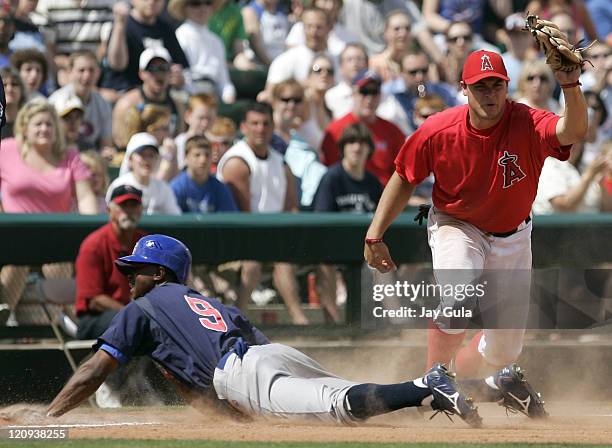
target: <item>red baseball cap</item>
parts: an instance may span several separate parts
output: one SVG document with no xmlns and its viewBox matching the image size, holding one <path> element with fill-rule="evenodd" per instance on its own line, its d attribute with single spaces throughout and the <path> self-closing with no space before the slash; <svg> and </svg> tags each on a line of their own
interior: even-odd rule
<svg viewBox="0 0 612 448">
<path fill-rule="evenodd" d="M 109 202 L 113 202 L 117 204 L 121 204 L 129 200 L 133 200 L 139 203 L 142 203 L 142 191 L 131 185 L 118 185 L 112 192 L 108 201 Z"/>
<path fill-rule="evenodd" d="M 468 56 L 464 65 L 462 76 L 462 81 L 468 85 L 474 84 L 485 78 L 492 77 L 498 78 L 509 81 L 503 60 L 500 54 L 485 50 L 478 50 L 473 52 Z"/>
</svg>

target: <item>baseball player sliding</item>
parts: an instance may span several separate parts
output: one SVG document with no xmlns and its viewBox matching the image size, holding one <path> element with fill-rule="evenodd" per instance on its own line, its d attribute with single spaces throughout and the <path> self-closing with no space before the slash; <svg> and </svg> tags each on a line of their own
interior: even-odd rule
<svg viewBox="0 0 612 448">
<path fill-rule="evenodd" d="M 562 89 L 565 101 L 563 117 L 508 100 L 508 77 L 501 55 L 480 49 L 469 54 L 463 69 L 461 86 L 469 104 L 448 109 L 429 118 L 405 143 L 396 159 L 396 170 L 386 187 L 366 236 L 364 256 L 370 266 L 384 273 L 396 268 L 383 239 L 385 231 L 405 206 L 415 187 L 430 174 L 434 173 L 433 205 L 428 214 L 428 240 L 431 248 L 434 272 L 438 283 L 451 276 L 451 284 L 463 271 L 465 282 L 473 281 L 474 273 L 496 269 L 502 282 L 520 271 L 530 273 L 532 260 L 530 239 L 532 224 L 530 214 L 544 160 L 549 156 L 562 160 L 568 160 L 572 144 L 584 138 L 587 128 L 587 106 L 578 81 L 581 69 L 577 65 L 570 71 L 555 70 L 554 74 Z M 485 329 L 459 350 L 466 332 L 431 322 L 428 335 L 428 364 L 454 362 L 454 368 L 459 375 L 472 376 L 495 370 L 515 361 L 521 353 L 529 301 L 529 274 L 526 278 L 497 290 L 495 295 L 505 295 L 517 311 L 511 328 Z M 545 415 L 541 399 L 523 378 L 520 369 L 514 364 L 505 368 L 505 379 L 514 378 L 515 390 L 508 394 L 496 379 L 500 374 L 475 383 L 470 391 L 475 398 L 502 400 L 505 406 L 533 417 Z"/>
<path fill-rule="evenodd" d="M 424 377 L 403 383 L 387 385 L 359 384 L 338 377 L 326 371 L 316 362 L 297 350 L 281 344 L 273 344 L 235 308 L 225 306 L 215 299 L 207 298 L 185 286 L 191 265 L 191 254 L 185 245 L 176 239 L 162 235 L 150 235 L 139 239 L 132 254 L 118 259 L 116 263 L 121 272 L 128 276 L 133 301 L 119 312 L 94 346 L 95 354 L 81 366 L 50 405 L 48 416 L 59 416 L 73 408 L 94 392 L 112 371 L 135 356 L 148 355 L 162 368 L 166 376 L 177 384 L 187 401 L 197 407 L 201 406 L 212 386 L 219 399 L 241 413 L 266 417 L 323 421 L 341 424 L 352 424 L 376 415 L 411 406 L 427 406 L 436 411 L 457 415 L 472 426 L 480 426 L 481 420 L 471 401 L 459 389 L 451 374 L 441 365 L 434 366 Z"/>
</svg>

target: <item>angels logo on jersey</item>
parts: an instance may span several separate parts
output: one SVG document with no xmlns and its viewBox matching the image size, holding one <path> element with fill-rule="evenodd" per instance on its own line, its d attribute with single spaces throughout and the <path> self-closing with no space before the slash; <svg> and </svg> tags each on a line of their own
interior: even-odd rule
<svg viewBox="0 0 612 448">
<path fill-rule="evenodd" d="M 498 161 L 498 163 L 503 169 L 503 176 L 504 180 L 503 189 L 511 187 L 515 183 L 520 181 L 527 176 L 522 170 L 518 164 L 518 156 L 510 153 L 506 150 L 503 155 Z"/>
</svg>

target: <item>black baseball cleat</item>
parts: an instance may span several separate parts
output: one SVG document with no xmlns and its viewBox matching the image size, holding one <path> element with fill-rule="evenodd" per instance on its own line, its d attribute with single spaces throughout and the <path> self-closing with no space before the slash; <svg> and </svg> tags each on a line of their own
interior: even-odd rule
<svg viewBox="0 0 612 448">
<path fill-rule="evenodd" d="M 454 373 L 449 372 L 447 367 L 440 363 L 436 363 L 424 377 L 433 396 L 433 400 L 431 406 L 436 412 L 431 418 L 441 412 L 445 414 L 452 421 L 450 415 L 457 415 L 469 425 L 472 427 L 482 427 L 482 420 L 477 409 L 474 405 L 472 399 L 466 396 L 459 388 L 454 378 Z"/>
<path fill-rule="evenodd" d="M 512 413 L 520 412 L 531 418 L 544 418 L 548 417 L 548 413 L 544 410 L 544 402 L 541 397 L 526 380 L 524 377 L 525 371 L 520 368 L 517 364 L 513 363 L 505 367 L 494 375 L 494 381 L 496 385 L 502 393 L 502 398 L 498 403 Z"/>
</svg>

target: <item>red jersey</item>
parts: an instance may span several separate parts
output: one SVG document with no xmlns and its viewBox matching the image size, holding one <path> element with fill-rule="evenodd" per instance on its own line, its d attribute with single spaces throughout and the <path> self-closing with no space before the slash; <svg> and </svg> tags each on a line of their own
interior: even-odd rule
<svg viewBox="0 0 612 448">
<path fill-rule="evenodd" d="M 384 186 L 387 183 L 395 170 L 394 161 L 401 147 L 405 140 L 405 136 L 399 128 L 392 123 L 381 118 L 377 118 L 373 123 L 365 123 L 371 132 L 375 147 L 374 152 L 366 164 L 366 169 L 375 175 Z M 331 122 L 326 129 L 324 137 L 321 145 L 322 162 L 329 167 L 340 160 L 340 149 L 338 145 L 342 133 L 347 126 L 351 124 L 358 123 L 359 119 L 351 113 Z"/>
<path fill-rule="evenodd" d="M 471 223 L 483 231 L 501 233 L 514 229 L 529 216 L 537 191 L 539 178 L 544 161 L 548 155 L 561 160 L 568 160 L 571 146 L 561 146 L 556 135 L 556 125 L 560 117 L 550 112 L 533 109 L 523 104 L 507 101 L 503 117 L 494 127 L 482 131 L 476 130 L 469 124 L 468 105 L 454 107 L 430 117 L 404 144 L 395 162 L 398 175 L 416 186 L 430 174 L 434 173 L 433 203 L 436 208 L 458 219 Z"/>
<path fill-rule="evenodd" d="M 76 280 L 77 294 L 75 306 L 77 315 L 87 312 L 89 300 L 95 296 L 105 294 L 117 301 L 126 304 L 130 302 L 130 288 L 126 277 L 120 273 L 114 263 L 117 258 L 131 253 L 136 242 L 147 233 L 138 229 L 134 232 L 132 244 L 128 247 L 122 247 L 109 222 L 86 237 L 82 243 L 76 261 Z"/>
</svg>

